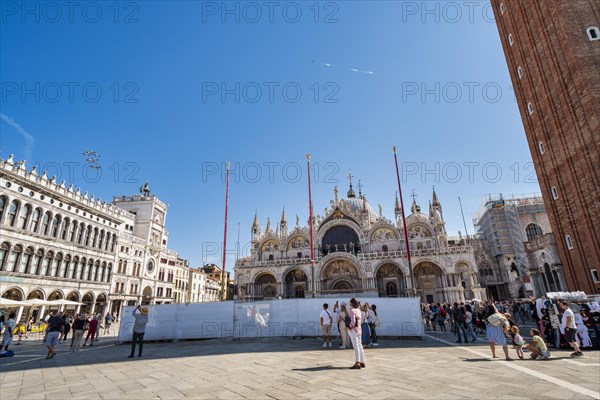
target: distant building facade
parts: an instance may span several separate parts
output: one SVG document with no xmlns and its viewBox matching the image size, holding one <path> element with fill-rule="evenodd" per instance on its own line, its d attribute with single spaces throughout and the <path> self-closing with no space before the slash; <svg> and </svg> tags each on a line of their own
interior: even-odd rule
<svg viewBox="0 0 600 400">
<path fill-rule="evenodd" d="M 264 232 L 256 214 L 252 226 L 252 248 L 250 256 L 237 260 L 235 267 L 235 278 L 238 298 L 248 301 L 279 297 L 286 298 L 310 297 L 313 293 L 318 296 L 337 296 L 347 293 L 362 293 L 369 296 L 399 297 L 412 295 L 412 288 L 406 250 L 400 204 L 396 197 L 394 222 L 385 218 L 379 206 L 379 213 L 375 212 L 360 189 L 356 196 L 351 182 L 346 198 L 340 198 L 336 186 L 334 196 L 323 215 L 315 215 L 314 222 L 315 267 L 311 267 L 309 225 L 301 226 L 297 215 L 295 226 L 288 225 L 285 209 L 279 222 L 275 228 L 268 218 Z M 447 238 L 441 204 L 434 190 L 428 215 L 421 212 L 421 208 L 414 199 L 407 222 L 416 292 L 423 302 L 446 302 L 485 297 L 485 292 L 479 284 L 473 247 L 464 240 Z"/>
<path fill-rule="evenodd" d="M 566 290 L 566 283 L 561 264 L 542 197 L 538 195 L 515 197 L 516 196 L 491 195 L 484 198 L 483 204 L 473 219 L 477 232 L 483 241 L 476 250 L 480 282 L 485 287 L 489 297 L 496 299 L 521 298 L 532 296 L 541 296 L 548 292 Z"/>
<path fill-rule="evenodd" d="M 7 160 L 0 160 L 0 229 L 0 296 L 14 300 L 68 300 L 84 304 L 80 306 L 66 306 L 71 310 L 92 313 L 119 312 L 125 305 L 170 303 L 174 301 L 175 276 L 185 275 L 188 264 L 167 247 L 168 233 L 165 229 L 167 205 L 151 194 L 147 184 L 142 189 L 140 195 L 118 197 L 108 203 L 61 183 L 34 169 L 27 170 L 24 162 L 16 162 L 11 155 Z M 39 317 L 52 310 L 42 307 L 31 307 L 26 310 L 22 306 L 19 310 L 19 318 L 30 316 Z"/>
<path fill-rule="evenodd" d="M 491 0 L 492 5 L 528 141 L 553 233 L 553 240 L 563 265 L 567 289 L 584 291 L 591 294 L 600 294 L 600 225 L 597 220 L 600 213 L 600 104 L 600 80 L 597 75 L 600 70 L 600 7 L 597 0 L 555 0 L 549 1 Z"/>
</svg>

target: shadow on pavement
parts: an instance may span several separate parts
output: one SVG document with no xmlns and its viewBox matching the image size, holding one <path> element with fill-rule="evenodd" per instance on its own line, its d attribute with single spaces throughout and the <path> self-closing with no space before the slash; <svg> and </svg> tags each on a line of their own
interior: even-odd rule
<svg viewBox="0 0 600 400">
<path fill-rule="evenodd" d="M 317 372 L 319 371 L 332 370 L 343 370 L 350 369 L 347 367 L 336 367 L 329 365 L 327 366 L 323 366 L 306 368 L 302 368 L 292 369 L 292 371 Z"/>
</svg>

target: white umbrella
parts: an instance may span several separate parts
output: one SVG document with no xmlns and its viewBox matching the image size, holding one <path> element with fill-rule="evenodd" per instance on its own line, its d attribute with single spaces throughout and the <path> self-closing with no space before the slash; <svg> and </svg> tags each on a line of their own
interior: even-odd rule
<svg viewBox="0 0 600 400">
<path fill-rule="evenodd" d="M 28 305 L 22 301 L 16 301 L 4 298 L 0 298 L 0 307 L 7 308 L 14 307 L 18 307 L 26 305 Z"/>
<path fill-rule="evenodd" d="M 85 305 L 85 303 L 77 302 L 64 299 L 60 299 L 58 300 L 48 301 L 53 305 Z"/>
<path fill-rule="evenodd" d="M 25 305 L 34 306 L 41 306 L 54 305 L 57 304 L 50 301 L 38 299 L 30 299 L 23 302 Z"/>
</svg>

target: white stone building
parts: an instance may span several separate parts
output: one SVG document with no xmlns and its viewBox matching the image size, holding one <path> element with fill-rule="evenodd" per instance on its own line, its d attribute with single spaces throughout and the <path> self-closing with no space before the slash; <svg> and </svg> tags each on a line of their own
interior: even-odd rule
<svg viewBox="0 0 600 400">
<path fill-rule="evenodd" d="M 137 196 L 115 198 L 112 204 L 97 199 L 72 186 L 68 187 L 43 173 L 39 174 L 35 167 L 28 172 L 24 162 L 16 163 L 11 155 L 7 160 L 0 160 L 0 296 L 15 300 L 39 299 L 44 300 L 65 299 L 84 303 L 84 306 L 68 307 L 74 311 L 98 312 L 119 311 L 122 306 L 143 303 L 169 303 L 173 301 L 173 280 L 177 269 L 186 268 L 185 263 L 178 263 L 177 253 L 167 248 L 168 233 L 165 229 L 166 204 L 150 194 L 147 184 Z M 51 310 L 44 307 L 20 307 L 19 318 L 30 316 L 39 317 Z"/>
<path fill-rule="evenodd" d="M 239 299 L 252 300 L 280 297 L 286 298 L 311 296 L 313 292 L 318 296 L 338 296 L 344 293 L 363 293 L 370 296 L 409 296 L 412 290 L 399 201 L 396 197 L 394 222 L 385 218 L 379 206 L 379 213 L 374 211 L 363 193 L 356 195 L 351 184 L 346 199 L 340 199 L 336 186 L 333 199 L 323 216 L 316 215 L 314 223 L 315 267 L 311 268 L 309 226 L 301 226 L 298 216 L 294 227 L 290 227 L 284 210 L 280 221 L 274 229 L 269 218 L 263 232 L 256 214 L 252 228 L 252 254 L 235 263 L 235 278 Z M 486 297 L 478 283 L 476 265 L 472 246 L 461 240 L 452 240 L 447 237 L 441 204 L 434 190 L 428 216 L 424 214 L 414 199 L 407 224 L 416 292 L 423 302 L 440 302 L 459 301 L 475 297 Z"/>
</svg>

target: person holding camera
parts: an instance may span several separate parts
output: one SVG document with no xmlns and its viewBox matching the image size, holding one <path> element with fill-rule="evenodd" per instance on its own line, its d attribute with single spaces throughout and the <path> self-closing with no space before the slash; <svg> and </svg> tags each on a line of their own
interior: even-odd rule
<svg viewBox="0 0 600 400">
<path fill-rule="evenodd" d="M 132 315 L 135 320 L 133 330 L 131 352 L 128 358 L 133 358 L 134 356 L 136 345 L 139 341 L 139 348 L 138 357 L 142 357 L 143 346 L 143 342 L 145 331 L 145 327 L 148 322 L 148 307 L 144 307 L 138 306 L 133 310 Z"/>
</svg>

